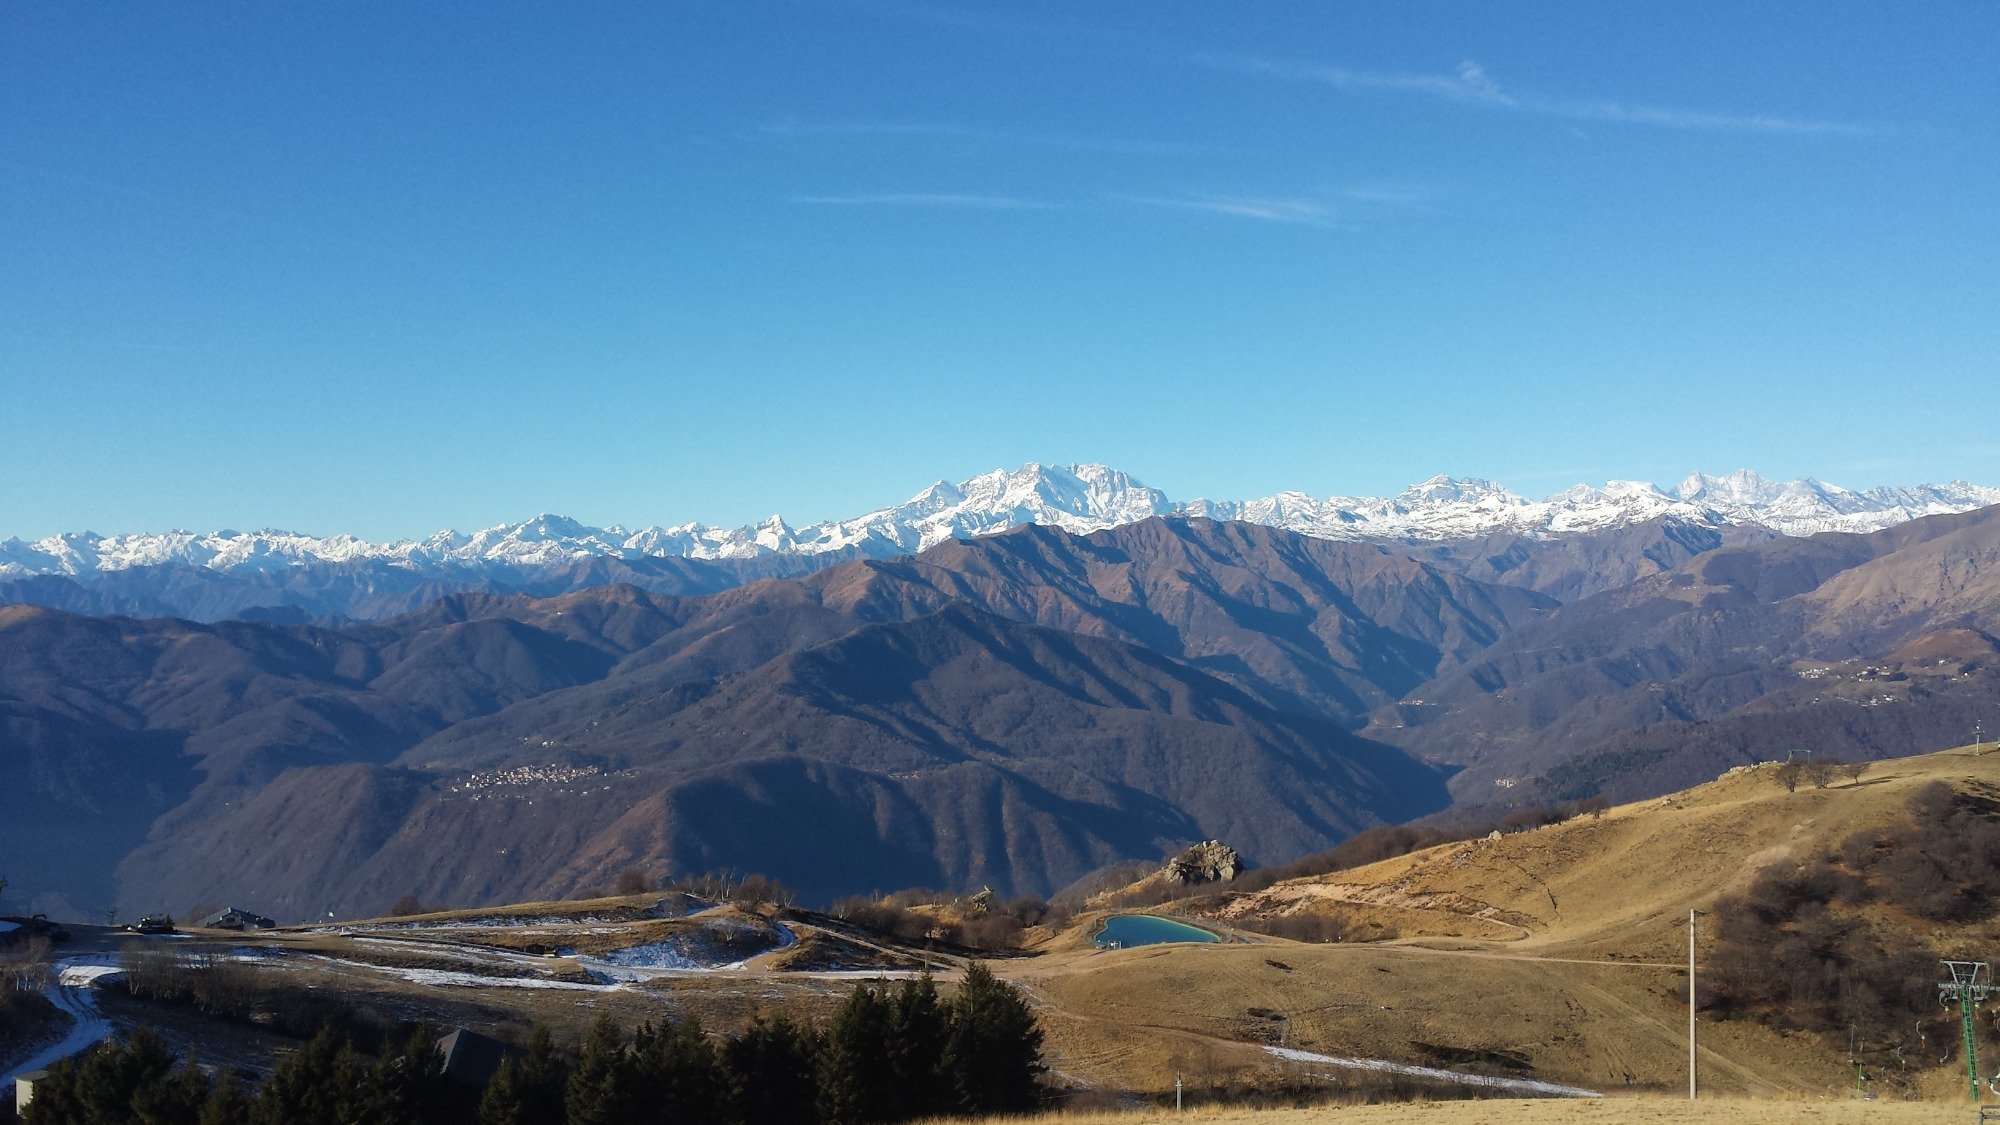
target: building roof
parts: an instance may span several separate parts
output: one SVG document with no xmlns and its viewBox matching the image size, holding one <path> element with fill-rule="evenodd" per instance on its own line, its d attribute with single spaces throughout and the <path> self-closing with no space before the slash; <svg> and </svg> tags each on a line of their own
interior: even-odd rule
<svg viewBox="0 0 2000 1125">
<path fill-rule="evenodd" d="M 205 928 L 232 928 L 236 926 L 249 926 L 259 928 L 276 928 L 275 921 L 247 910 L 230 907 L 222 910 L 203 919 L 197 924 Z"/>
<path fill-rule="evenodd" d="M 458 1028 L 437 1040 L 437 1048 L 444 1057 L 443 1069 L 447 1078 L 468 1085 L 482 1087 L 490 1080 L 505 1058 L 518 1053 L 512 1046 L 465 1028 Z"/>
</svg>

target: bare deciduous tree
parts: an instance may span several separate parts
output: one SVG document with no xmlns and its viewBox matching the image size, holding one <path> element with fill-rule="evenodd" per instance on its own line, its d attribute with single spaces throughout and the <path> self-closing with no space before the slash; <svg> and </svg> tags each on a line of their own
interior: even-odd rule
<svg viewBox="0 0 2000 1125">
<path fill-rule="evenodd" d="M 1796 761 L 1787 761 L 1779 766 L 1774 773 L 1774 780 L 1788 792 L 1794 792 L 1802 779 L 1803 767 Z"/>
</svg>

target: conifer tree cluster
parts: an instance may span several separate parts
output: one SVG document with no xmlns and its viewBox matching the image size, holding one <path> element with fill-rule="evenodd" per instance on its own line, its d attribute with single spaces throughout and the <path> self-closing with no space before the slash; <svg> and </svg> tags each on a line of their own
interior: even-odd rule
<svg viewBox="0 0 2000 1125">
<path fill-rule="evenodd" d="M 377 1058 L 364 1055 L 326 1031 L 283 1057 L 257 1092 L 249 1092 L 227 1073 L 212 1081 L 198 1066 L 181 1063 L 157 1036 L 142 1027 L 125 1042 L 107 1040 L 81 1055 L 56 1063 L 36 1088 L 23 1125 L 98 1125 L 109 1122 L 136 1122 L 151 1125 L 418 1125 L 451 1120 L 451 1092 L 443 1082 L 441 1061 L 428 1030 L 414 1030 L 401 1048 Z"/>
<path fill-rule="evenodd" d="M 535 1121 L 560 1121 L 568 1125 L 622 1125 L 668 1121 L 692 1125 L 877 1125 L 945 1114 L 1026 1111 L 1040 1104 L 1041 1032 L 1020 994 L 975 963 L 954 998 L 945 1001 L 928 975 L 888 988 L 859 985 L 822 1032 L 781 1019 L 758 1022 L 728 1039 L 709 1040 L 693 1020 L 670 1026 L 643 1025 L 628 1041 L 608 1018 L 599 1021 L 573 1060 L 564 1061 L 542 1035 L 524 1056 L 504 1062 L 479 1103 L 480 1125 L 520 1125 Z"/>
<path fill-rule="evenodd" d="M 818 1031 L 782 1018 L 758 1021 L 735 1036 L 708 1038 L 695 1020 L 642 1026 L 628 1038 L 609 1017 L 601 1018 L 574 1055 L 560 1050 L 547 1030 L 537 1028 L 529 1047 L 506 1058 L 474 1103 L 445 1079 L 431 1033 L 417 1030 L 397 1050 L 370 1058 L 327 1030 L 283 1057 L 259 1089 L 247 1090 L 226 1074 L 213 1082 L 194 1065 L 182 1065 L 158 1037 L 142 1029 L 124 1043 L 108 1042 L 56 1065 L 37 1087 L 23 1125 L 91 1125 L 111 1121 L 169 1125 L 440 1125 L 475 1119 L 481 1125 L 878 1125 L 946 1114 L 1017 1112 L 1036 1108 L 1042 1097 L 1041 1031 L 1022 996 L 975 963 L 952 999 L 943 999 L 929 975 L 891 987 L 859 984 L 825 1028 Z"/>
</svg>

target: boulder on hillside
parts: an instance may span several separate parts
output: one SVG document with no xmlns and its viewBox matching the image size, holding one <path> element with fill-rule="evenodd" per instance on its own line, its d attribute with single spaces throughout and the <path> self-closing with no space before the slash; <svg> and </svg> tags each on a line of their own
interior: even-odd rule
<svg viewBox="0 0 2000 1125">
<path fill-rule="evenodd" d="M 1178 884 L 1192 884 L 1230 880 L 1246 868 L 1235 849 L 1215 840 L 1207 840 L 1188 847 L 1167 862 L 1164 872 L 1167 881 Z"/>
</svg>

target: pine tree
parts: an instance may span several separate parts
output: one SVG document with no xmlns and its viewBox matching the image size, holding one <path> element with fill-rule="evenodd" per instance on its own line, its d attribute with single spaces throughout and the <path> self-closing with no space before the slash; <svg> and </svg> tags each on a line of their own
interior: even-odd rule
<svg viewBox="0 0 2000 1125">
<path fill-rule="evenodd" d="M 721 1056 L 725 1094 L 724 1120 L 731 1125 L 812 1125 L 817 1119 L 818 1081 L 814 1066 L 821 1047 L 815 1035 L 781 1017 L 768 1023 L 760 1019 L 724 1045 Z"/>
<path fill-rule="evenodd" d="M 131 1103 L 133 1115 L 140 1125 L 194 1125 L 210 1093 L 209 1083 L 191 1052 L 180 1066 L 169 1073 L 142 1084 L 135 1093 Z"/>
<path fill-rule="evenodd" d="M 418 1125 L 438 1115 L 443 1097 L 443 1059 L 437 1048 L 432 1030 L 421 1026 L 412 1030 L 399 1051 L 386 1054 L 370 1069 L 370 1099 L 363 1116 L 371 1125 Z"/>
<path fill-rule="evenodd" d="M 197 1118 L 197 1125 L 251 1125 L 252 1102 L 234 1076 L 225 1072 L 215 1083 Z"/>
<path fill-rule="evenodd" d="M 24 1125 L 89 1125 L 80 1091 L 81 1059 L 73 1057 L 59 1060 L 49 1067 L 43 1079 L 36 1084 L 34 1098 L 23 1118 Z"/>
<path fill-rule="evenodd" d="M 92 1121 L 124 1121 L 132 1118 L 135 1102 L 153 1086 L 164 1082 L 176 1063 L 174 1055 L 162 1040 L 148 1029 L 142 1026 L 123 1044 L 109 1040 L 100 1044 L 85 1057 L 79 1071 L 79 1092 L 85 1116 Z"/>
<path fill-rule="evenodd" d="M 535 1125 L 536 1119 L 529 1116 L 520 1088 L 519 1068 L 512 1056 L 504 1059 L 483 1091 L 477 1113 L 479 1125 Z"/>
<path fill-rule="evenodd" d="M 94 1125 L 98 1122 L 135 1122 L 139 1125 L 190 1125 L 207 1091 L 205 1077 L 191 1064 L 177 1070 L 173 1053 L 159 1037 L 142 1026 L 125 1042 L 104 1040 L 79 1057 L 57 1062 L 37 1089 L 26 1120 L 41 1125 Z"/>
<path fill-rule="evenodd" d="M 904 981 L 891 1000 L 886 1049 L 891 1075 L 891 1119 L 936 1116 L 950 1112 L 955 1101 L 942 1073 L 943 1050 L 947 1039 L 947 1010 L 940 1002 L 934 980 L 927 971 L 918 979 Z"/>
<path fill-rule="evenodd" d="M 680 1124 L 703 1125 L 715 1121 L 720 1085 L 715 1051 L 703 1035 L 698 1022 L 691 1018 L 679 1024 L 644 1025 L 635 1037 L 631 1055 L 635 1099 L 651 1113 Z"/>
<path fill-rule="evenodd" d="M 942 1066 L 955 1088 L 959 1109 L 973 1113 L 1022 1112 L 1035 1108 L 1041 1098 L 1040 1077 L 1046 1070 L 1039 1058 L 1043 1034 L 1026 1002 L 1015 989 L 994 977 L 983 963 L 972 963 L 950 1007 L 950 1027 Z"/>
<path fill-rule="evenodd" d="M 859 984 L 836 1015 L 825 1036 L 820 1058 L 818 1106 L 823 1125 L 870 1125 L 891 1120 L 894 1105 L 893 1076 L 884 1047 L 888 1037 L 890 1013 L 888 1003 L 874 988 Z"/>
<path fill-rule="evenodd" d="M 569 1068 L 547 1028 L 539 1025 L 533 1031 L 527 1053 L 518 1060 L 516 1082 L 523 1107 L 530 1121 L 552 1125 L 564 1119 L 566 1086 L 569 1074 Z"/>
<path fill-rule="evenodd" d="M 322 1083 L 332 1114 L 331 1120 L 342 1125 L 373 1125 L 374 1114 L 380 1104 L 382 1093 L 377 1083 L 376 1062 L 360 1053 L 350 1041 L 343 1041 L 334 1058 L 330 1076 L 324 1077 Z"/>
<path fill-rule="evenodd" d="M 367 1100 L 372 1077 L 348 1042 L 335 1039 L 330 1029 L 324 1028 L 303 1046 L 281 1057 L 260 1090 L 251 1114 L 252 1125 L 344 1125 L 357 1119 L 356 1109 Z"/>
<path fill-rule="evenodd" d="M 624 1125 L 628 1118 L 630 1080 L 629 1065 L 621 1033 L 608 1015 L 603 1015 L 593 1026 L 566 1086 L 566 1125 Z"/>
</svg>

